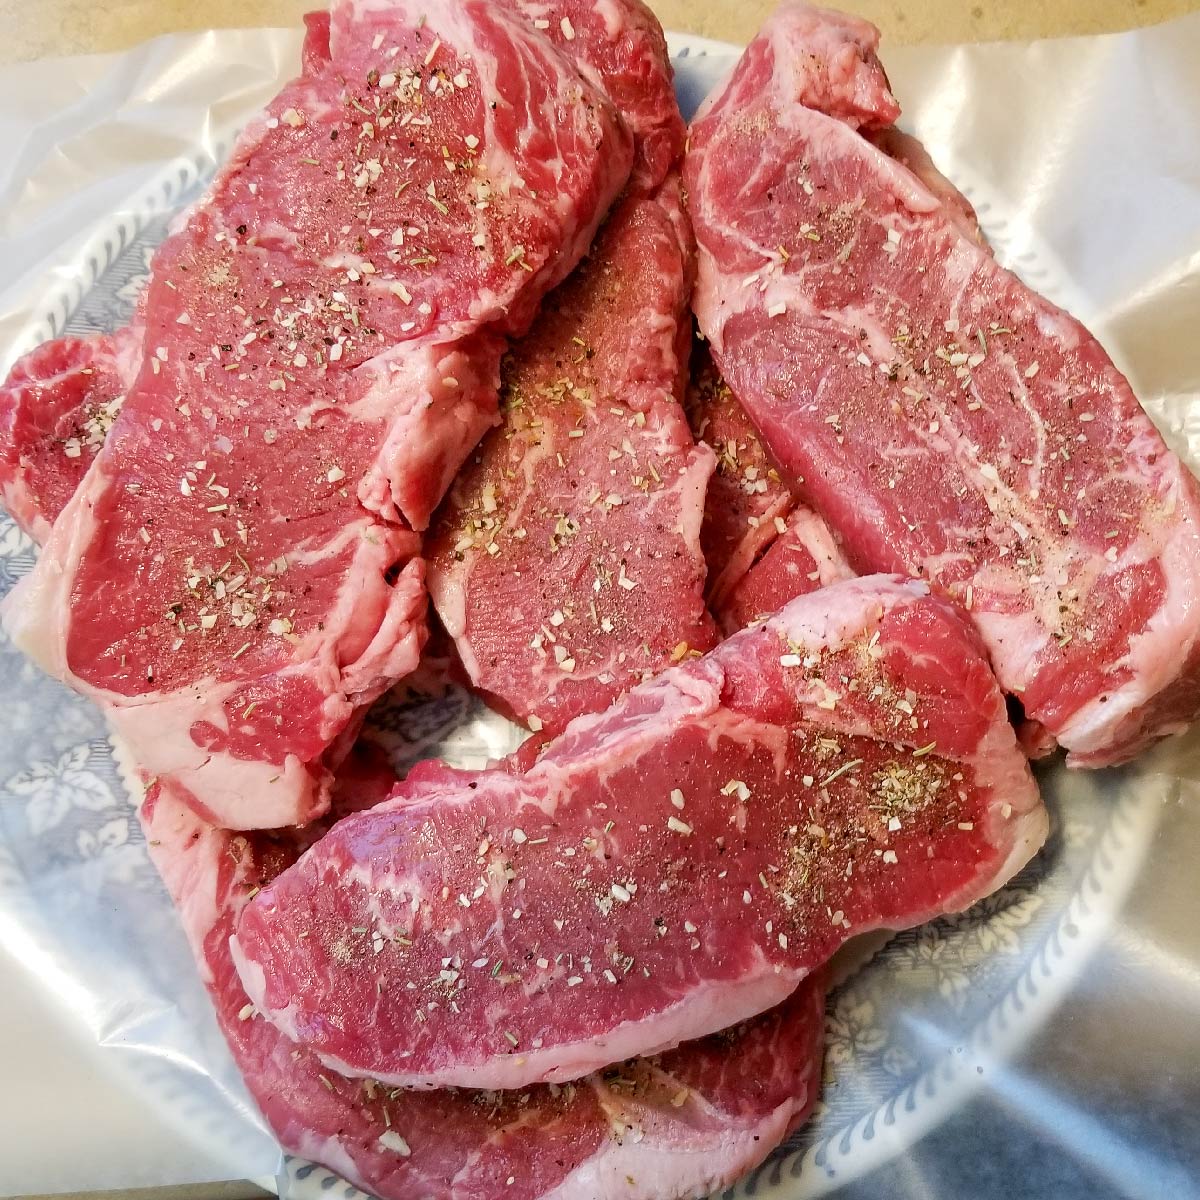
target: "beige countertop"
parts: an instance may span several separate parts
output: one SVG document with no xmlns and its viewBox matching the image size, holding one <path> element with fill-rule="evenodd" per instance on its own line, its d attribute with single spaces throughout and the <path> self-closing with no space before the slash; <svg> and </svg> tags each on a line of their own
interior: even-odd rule
<svg viewBox="0 0 1200 1200">
<path fill-rule="evenodd" d="M 122 49 L 162 33 L 218 27 L 295 25 L 303 12 L 321 4 L 317 0 L 0 0 L 0 63 L 43 57 Z M 930 0 L 828 0 L 869 18 L 882 28 L 887 44 L 1017 39 L 1110 32 L 1158 22 L 1200 9 L 1199 0 Z M 737 42 L 747 41 L 776 0 L 649 0 L 666 27 Z M 116 1200 L 234 1200 L 265 1194 L 245 1182 L 93 1194 Z"/>
<path fill-rule="evenodd" d="M 294 25 L 304 11 L 320 5 L 318 0 L 95 0 L 0 0 L 0 62 L 47 56 L 120 49 L 162 33 L 218 27 Z M 1152 23 L 1197 10 L 1200 0 L 899 0 L 842 0 L 842 6 L 868 17 L 883 29 L 886 43 L 909 43 L 1012 39 L 1109 32 Z M 666 27 L 738 42 L 747 41 L 775 0 L 650 0 Z"/>
</svg>

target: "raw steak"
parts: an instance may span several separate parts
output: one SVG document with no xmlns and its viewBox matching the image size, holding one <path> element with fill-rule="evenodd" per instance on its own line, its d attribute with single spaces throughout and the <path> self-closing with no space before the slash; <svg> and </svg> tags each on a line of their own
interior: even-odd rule
<svg viewBox="0 0 1200 1200">
<path fill-rule="evenodd" d="M 901 163 L 919 179 L 941 204 L 946 218 L 955 222 L 965 236 L 985 249 L 990 249 L 978 222 L 978 217 L 972 204 L 938 169 L 928 152 L 919 140 L 891 125 L 867 131 L 868 138 L 879 150 Z"/>
<path fill-rule="evenodd" d="M 628 1056 L 656 1052 L 722 1028 L 779 1003 L 849 937 L 872 929 L 906 927 L 966 906 L 1005 882 L 1042 845 L 1047 819 L 979 642 L 962 614 L 919 582 L 876 577 L 842 583 L 796 600 L 772 618 L 629 693 L 604 714 L 579 718 L 523 772 L 458 772 L 435 762 L 418 767 L 385 805 L 343 821 L 243 909 L 233 951 L 252 1000 L 279 1029 L 344 1074 L 371 1075 L 401 1086 L 514 1086 L 571 1079 Z"/>
<path fill-rule="evenodd" d="M 801 504 L 796 507 L 768 548 L 726 596 L 717 613 L 723 630 L 729 635 L 776 612 L 797 597 L 853 576 L 827 526 L 819 516 Z"/>
<path fill-rule="evenodd" d="M 575 716 L 604 708 L 623 691 L 690 653 L 708 650 L 716 636 L 703 599 L 705 566 L 698 533 L 712 457 L 693 443 L 680 404 L 692 332 L 688 308 L 693 280 L 693 247 L 675 170 L 682 153 L 684 134 L 662 31 L 642 3 L 622 1 L 601 8 L 582 3 L 533 6 L 537 22 L 597 73 L 635 132 L 636 174 L 585 263 L 553 294 L 532 332 L 513 347 L 503 366 L 503 424 L 487 436 L 455 484 L 428 543 L 430 593 L 470 681 L 501 711 L 536 730 L 558 731 Z"/>
<path fill-rule="evenodd" d="M 73 495 L 110 429 L 141 363 L 141 330 L 133 325 L 115 333 L 91 338 L 63 337 L 45 344 L 18 360 L 0 391 L 0 500 L 19 525 L 38 542 L 45 542 L 55 519 Z"/>
<path fill-rule="evenodd" d="M 701 538 L 708 569 L 708 602 L 723 631 L 728 635 L 779 609 L 798 596 L 853 575 L 825 521 L 797 501 L 771 461 L 746 412 L 717 373 L 706 347 L 697 347 L 696 366 L 688 396 L 688 416 L 696 437 L 710 445 L 717 455 L 717 468 L 707 492 Z"/>
<path fill-rule="evenodd" d="M 687 400 L 689 420 L 697 439 L 707 442 L 717 454 L 717 469 L 708 489 L 701 541 L 708 564 L 708 603 L 726 634 L 742 628 L 754 618 L 775 611 L 797 595 L 853 574 L 823 519 L 803 506 L 773 464 L 749 416 L 715 369 L 706 343 L 699 342 L 693 354 L 693 377 Z M 912 170 L 936 193 L 969 237 L 985 245 L 973 207 L 938 170 L 920 142 L 892 126 L 873 134 L 877 147 Z"/>
<path fill-rule="evenodd" d="M 491 1200 L 501 1195 L 519 1200 L 658 1200 L 717 1192 L 758 1163 L 806 1116 L 816 1098 L 820 1075 L 823 995 L 820 979 L 809 980 L 781 1006 L 734 1029 L 651 1060 L 634 1061 L 565 1087 L 537 1087 L 515 1092 L 393 1092 L 371 1081 L 351 1080 L 328 1071 L 310 1051 L 297 1048 L 254 1012 L 235 974 L 229 952 L 229 934 L 249 895 L 295 858 L 303 843 L 298 836 L 238 835 L 210 826 L 180 802 L 164 799 L 147 802 L 141 815 L 152 854 L 178 908 L 232 1053 L 271 1128 L 288 1151 L 323 1163 L 383 1200 Z"/>
<path fill-rule="evenodd" d="M 630 168 L 631 141 L 608 101 L 519 16 L 476 0 L 434 7 L 341 0 L 328 27 L 311 26 L 303 74 L 243 136 L 208 197 L 157 253 L 145 302 L 144 360 L 110 436 L 62 514 L 33 573 L 11 594 L 4 618 L 16 641 L 54 673 L 100 703 L 144 770 L 209 816 L 230 827 L 276 826 L 308 820 L 326 806 L 330 771 L 363 706 L 414 665 L 425 625 L 417 534 L 458 464 L 493 417 L 503 339 L 525 329 L 542 295 L 573 268 Z"/>
<path fill-rule="evenodd" d="M 1190 722 L 1200 707 L 1200 490 L 1165 444 L 1098 342 L 1082 326 L 1003 270 L 973 236 L 969 211 L 877 149 L 861 132 L 888 128 L 899 112 L 875 54 L 877 30 L 849 17 L 787 4 L 765 25 L 728 81 L 705 103 L 692 128 L 685 176 L 702 256 L 695 308 L 722 374 L 751 415 L 778 465 L 837 533 L 853 566 L 925 576 L 971 611 L 1002 685 L 1080 766 L 1118 762 Z"/>
<path fill-rule="evenodd" d="M 576 59 L 585 73 L 596 80 L 621 114 L 634 137 L 635 154 L 628 190 L 641 193 L 654 191 L 680 162 L 686 131 L 673 87 L 673 75 L 663 28 L 651 9 L 641 0 L 505 0 L 519 10 L 562 51 Z"/>
<path fill-rule="evenodd" d="M 784 521 L 796 503 L 790 487 L 784 482 L 769 457 L 745 411 L 719 375 L 706 348 L 698 345 L 694 354 L 696 364 L 687 398 L 688 417 L 696 438 L 714 449 L 717 466 L 708 488 L 701 537 L 708 573 L 708 598 L 713 611 L 719 615 L 733 589 L 780 532 L 776 523 Z"/>
<path fill-rule="evenodd" d="M 676 349 L 690 294 L 690 248 L 677 185 L 670 183 L 650 198 L 627 197 L 609 220 L 584 266 L 556 292 L 532 333 L 515 346 L 504 367 L 504 425 L 488 436 L 455 485 L 428 546 L 430 594 L 473 684 L 509 715 L 533 728 L 559 730 L 576 715 L 604 708 L 620 693 L 690 652 L 711 647 L 716 634 L 703 600 L 705 567 L 698 536 L 712 456 L 694 443 L 674 391 L 681 372 Z"/>
</svg>

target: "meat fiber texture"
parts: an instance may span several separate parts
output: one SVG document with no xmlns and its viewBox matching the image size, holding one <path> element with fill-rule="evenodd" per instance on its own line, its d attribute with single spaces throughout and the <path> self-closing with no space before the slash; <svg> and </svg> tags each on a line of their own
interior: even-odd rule
<svg viewBox="0 0 1200 1200">
<path fill-rule="evenodd" d="M 245 907 L 238 924 L 233 955 L 250 997 L 266 1019 L 339 1072 L 408 1087 L 465 1086 L 506 1088 L 570 1080 L 631 1056 L 655 1054 L 778 1005 L 848 938 L 873 929 L 909 927 L 969 905 L 1005 882 L 1043 844 L 1048 820 L 977 637 L 961 613 L 920 582 L 874 577 L 844 582 L 794 601 L 781 613 L 631 692 L 603 714 L 579 718 L 526 769 L 462 772 L 432 762 L 418 767 L 383 806 L 343 821 Z"/>
<path fill-rule="evenodd" d="M 1002 685 L 1080 767 L 1118 762 L 1191 722 L 1200 706 L 1200 493 L 1192 476 L 1168 448 L 1101 346 L 1081 325 L 1000 267 L 975 236 L 969 210 L 945 181 L 928 183 L 873 143 L 899 114 L 876 54 L 877 30 L 843 15 L 787 4 L 773 16 L 693 123 L 685 176 L 701 254 L 695 310 L 723 376 L 753 418 L 779 468 L 835 530 L 853 567 L 925 576 L 971 612 Z"/>
<path fill-rule="evenodd" d="M 698 538 L 712 455 L 695 445 L 676 395 L 678 331 L 686 316 L 690 286 L 689 254 L 677 185 L 648 198 L 629 197 L 613 214 L 584 266 L 554 294 L 532 333 L 515 347 L 504 368 L 504 424 L 487 438 L 455 485 L 428 548 L 430 593 L 471 681 L 503 711 L 534 729 L 560 730 L 574 716 L 604 708 L 620 693 L 689 653 L 709 649 L 716 635 L 704 602 L 705 565 Z"/>
<path fill-rule="evenodd" d="M 709 1195 L 759 1163 L 806 1116 L 816 1099 L 820 1077 L 823 999 L 822 982 L 816 978 L 769 1014 L 652 1060 L 634 1061 L 572 1084 L 505 1092 L 397 1092 L 370 1080 L 350 1079 L 329 1071 L 311 1051 L 296 1048 L 253 1010 L 233 968 L 228 939 L 241 909 L 256 890 L 293 861 L 311 838 L 304 835 L 237 834 L 214 827 L 174 799 L 146 802 L 141 815 L 152 855 L 176 903 L 231 1051 L 268 1123 L 288 1151 L 324 1164 L 383 1200 L 491 1200 L 498 1196 L 563 1200 L 658 1200 Z M 373 794 L 373 780 L 340 775 L 335 810 Z"/>
<path fill-rule="evenodd" d="M 107 440 L 54 526 L 38 565 L 6 602 L 5 622 L 15 641 L 48 670 L 99 702 L 148 777 L 228 827 L 280 826 L 309 820 L 327 806 L 330 770 L 365 705 L 415 665 L 424 632 L 425 600 L 417 535 L 459 463 L 495 415 L 499 361 L 507 336 L 524 332 L 542 295 L 573 269 L 632 165 L 631 141 L 610 103 L 522 17 L 475 0 L 435 8 L 345 0 L 309 33 L 303 74 L 246 130 L 209 194 L 156 253 L 144 305 L 143 359 Z"/>
<path fill-rule="evenodd" d="M 701 538 L 708 569 L 707 602 L 727 635 L 778 609 L 794 597 L 853 575 L 837 541 L 822 517 L 801 503 L 791 485 L 780 475 L 748 414 L 717 372 L 706 343 L 699 342 L 694 352 L 692 380 L 687 399 L 688 417 L 696 437 L 714 448 L 718 464 L 708 490 Z M 903 163 L 937 194 L 968 237 L 986 246 L 974 208 L 940 172 L 919 141 L 892 126 L 877 131 L 871 139 L 883 152 Z"/>
<path fill-rule="evenodd" d="M 744 409 L 718 375 L 706 348 L 700 346 L 694 353 L 695 368 L 687 399 L 688 418 L 696 438 L 713 448 L 718 462 L 706 495 L 701 541 L 708 572 L 707 601 L 725 634 L 731 634 L 785 606 L 793 598 L 854 575 L 823 518 L 796 501 L 793 491 L 778 472 Z"/>
<path fill-rule="evenodd" d="M 597 75 L 635 133 L 636 164 L 631 182 L 584 264 L 550 298 L 532 333 L 513 347 L 503 366 L 503 424 L 485 439 L 453 487 L 428 544 L 430 594 L 471 683 L 502 712 L 535 730 L 558 731 L 575 716 L 604 708 L 620 693 L 684 656 L 709 649 L 717 636 L 703 599 L 705 564 L 698 536 L 713 459 L 706 449 L 695 446 L 680 404 L 691 337 L 690 296 L 694 278 L 694 250 L 676 173 L 685 138 L 662 30 L 643 4 L 623 1 L 603 7 L 572 3 L 532 6 L 531 16 Z"/>
</svg>

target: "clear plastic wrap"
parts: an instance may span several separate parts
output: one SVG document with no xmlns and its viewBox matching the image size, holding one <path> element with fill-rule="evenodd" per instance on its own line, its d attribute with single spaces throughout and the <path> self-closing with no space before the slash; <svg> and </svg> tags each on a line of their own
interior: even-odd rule
<svg viewBox="0 0 1200 1200">
<path fill-rule="evenodd" d="M 821 1195 L 896 1200 L 994 1196 L 1147 1197 L 1200 1195 L 1200 941 L 1194 864 L 1200 857 L 1200 732 L 1165 745 L 1126 770 L 1081 774 L 1053 762 L 1039 771 L 1054 823 L 1047 849 L 1012 885 L 970 913 L 856 951 L 829 1003 L 827 1089 L 815 1119 L 734 1194 L 785 1200 Z M 322 1169 L 279 1158 L 226 1052 L 165 893 L 152 868 L 100 716 L 0 644 L 0 945 L 30 994 L 43 995 L 66 1042 L 88 1045 L 88 1072 L 101 1069 L 134 1110 L 150 1106 L 178 1139 L 114 1139 L 74 1157 L 72 1130 L 47 1111 L 44 1140 L 0 1141 L 0 1194 L 276 1175 L 287 1195 L 345 1188 Z M 1200 16 L 1132 34 L 1022 45 L 884 50 L 908 128 L 974 203 L 1001 260 L 1089 324 L 1113 353 L 1174 448 L 1200 464 Z M 0 79 L 0 342 L 4 368 L 33 344 L 62 332 L 108 329 L 126 316 L 169 217 L 199 193 L 237 128 L 296 69 L 299 32 L 231 31 L 160 39 L 127 54 L 10 66 Z M 436 752 L 467 765 L 511 749 L 519 733 L 454 689 L 389 701 L 371 724 L 399 762 Z M 682 37 L 673 39 L 682 102 L 689 111 L 736 56 L 731 48 Z M 29 568 L 35 551 L 6 518 L 0 521 L 0 593 Z M 20 1019 L 0 1020 L 0 1062 L 30 1061 Z"/>
</svg>

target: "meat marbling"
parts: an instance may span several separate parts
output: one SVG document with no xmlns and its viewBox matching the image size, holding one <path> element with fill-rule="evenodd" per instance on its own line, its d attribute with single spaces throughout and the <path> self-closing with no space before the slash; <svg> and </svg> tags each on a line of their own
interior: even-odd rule
<svg viewBox="0 0 1200 1200">
<path fill-rule="evenodd" d="M 780 609 L 793 598 L 853 575 L 824 519 L 799 502 L 776 469 L 745 410 L 719 376 L 703 344 L 694 353 L 694 370 L 687 400 L 688 419 L 697 438 L 713 448 L 718 462 L 706 495 L 701 541 L 708 569 L 707 601 L 725 634 L 732 634 L 756 619 Z"/>
<path fill-rule="evenodd" d="M 960 613 L 921 583 L 875 577 L 848 581 L 794 601 L 778 615 L 627 694 L 605 713 L 577 719 L 524 770 L 465 773 L 434 763 L 416 768 L 385 805 L 339 824 L 242 910 L 233 950 L 249 994 L 265 1017 L 341 1073 L 371 1075 L 395 1085 L 512 1087 L 571 1079 L 632 1055 L 653 1054 L 777 1005 L 850 936 L 872 929 L 905 927 L 968 905 L 1001 884 L 1037 850 L 1046 833 L 1046 815 L 976 636 Z"/>
<path fill-rule="evenodd" d="M 630 191 L 645 194 L 654 191 L 679 163 L 686 131 L 676 97 L 665 34 L 656 15 L 642 0 L 503 0 L 521 12 L 563 52 L 576 60 L 584 72 L 602 87 L 624 119 L 634 138 L 634 160 L 628 184 Z"/>
<path fill-rule="evenodd" d="M 48 538 L 51 526 L 76 490 L 105 439 L 141 364 L 141 330 L 135 323 L 112 334 L 87 338 L 61 337 L 34 349 L 15 364 L 0 392 L 0 501 L 25 532 L 40 543 Z"/>
<path fill-rule="evenodd" d="M 555 293 L 531 334 L 515 347 L 504 368 L 504 425 L 488 436 L 456 484 L 429 546 L 431 596 L 472 682 L 510 715 L 536 729 L 560 730 L 573 716 L 603 708 L 621 692 L 689 652 L 709 649 L 716 635 L 703 598 L 705 567 L 698 536 L 713 456 L 694 444 L 680 404 L 671 392 L 680 371 L 674 353 L 689 294 L 690 273 L 677 184 L 671 182 L 650 198 L 631 197 L 618 205 L 583 268 Z"/>
<path fill-rule="evenodd" d="M 899 113 L 876 55 L 878 31 L 854 18 L 787 3 L 771 18 L 692 124 L 685 174 L 701 254 L 695 310 L 724 378 L 752 416 L 781 470 L 836 531 L 853 567 L 927 577 L 971 612 L 1001 683 L 1080 766 L 1123 761 L 1157 738 L 1188 725 L 1200 707 L 1200 489 L 1170 451 L 1101 346 L 1081 325 L 1002 269 L 978 239 L 969 206 L 904 147 L 885 135 Z M 913 164 L 919 175 L 876 147 L 865 133 Z"/>
<path fill-rule="evenodd" d="M 513 346 L 503 365 L 503 424 L 486 437 L 450 491 L 428 545 L 430 594 L 469 678 L 500 710 L 536 730 L 558 731 L 574 716 L 603 708 L 621 692 L 687 654 L 708 650 L 716 635 L 703 598 L 705 565 L 698 534 L 713 456 L 694 445 L 680 405 L 691 338 L 689 303 L 694 277 L 694 249 L 676 174 L 685 139 L 662 30 L 640 0 L 603 5 L 580 3 L 525 5 L 562 43 L 599 77 L 635 133 L 636 166 L 628 187 L 584 264 L 551 296 L 531 334 Z"/>
<path fill-rule="evenodd" d="M 297 1048 L 254 1012 L 233 968 L 228 942 L 238 914 L 254 891 L 294 860 L 311 835 L 238 834 L 214 827 L 172 797 L 159 795 L 143 804 L 142 819 L 152 856 L 174 899 L 233 1056 L 263 1114 L 286 1150 L 328 1166 L 383 1200 L 491 1200 L 500 1195 L 520 1200 L 653 1200 L 702 1196 L 721 1189 L 758 1163 L 806 1116 L 816 1099 L 820 1078 L 823 996 L 820 979 L 812 979 L 775 1011 L 654 1060 L 630 1062 L 567 1086 L 542 1086 L 514 1092 L 395 1092 L 377 1083 L 333 1074 L 310 1051 Z M 355 787 L 339 787 L 334 810 L 357 801 Z"/>
<path fill-rule="evenodd" d="M 144 305 L 144 359 L 107 440 L 57 522 L 36 567 L 6 601 L 4 620 L 15 641 L 53 673 L 99 702 L 147 774 L 226 827 L 276 826 L 308 820 L 327 805 L 331 764 L 365 704 L 414 666 L 423 634 L 425 602 L 417 534 L 464 455 L 493 419 L 503 342 L 526 328 L 542 295 L 573 268 L 632 164 L 632 143 L 610 103 L 521 16 L 477 0 L 446 6 L 339 0 L 329 22 L 311 25 L 303 73 L 242 136 L 208 196 L 157 252 Z"/>
</svg>

